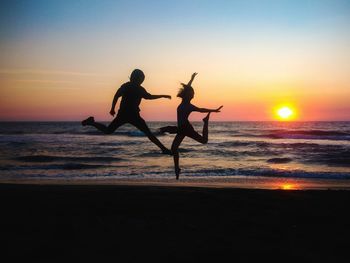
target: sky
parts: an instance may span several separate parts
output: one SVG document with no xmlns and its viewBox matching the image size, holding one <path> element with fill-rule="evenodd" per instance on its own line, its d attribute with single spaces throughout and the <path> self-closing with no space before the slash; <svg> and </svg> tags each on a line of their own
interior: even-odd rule
<svg viewBox="0 0 350 263">
<path fill-rule="evenodd" d="M 0 121 L 34 120 L 39 121 L 72 121 L 94 116 L 98 120 L 112 120 L 109 112 L 114 93 L 128 78 L 134 68 L 141 68 L 147 76 L 143 85 L 151 94 L 170 94 L 173 100 L 161 99 L 141 102 L 141 114 L 147 120 L 176 120 L 176 108 L 180 101 L 176 96 L 181 82 L 187 82 L 194 71 L 199 73 L 193 84 L 195 92 L 194 104 L 200 107 L 212 108 L 224 105 L 222 112 L 211 117 L 218 121 L 261 121 L 276 120 L 275 109 L 288 104 L 295 112 L 294 119 L 302 121 L 350 120 L 350 1 L 330 0 L 247 0 L 243 1 L 223 0 L 132 1 L 64 0 L 24 0 L 0 1 Z M 198 113 L 192 115 L 193 120 L 202 119 L 202 115 Z"/>
</svg>

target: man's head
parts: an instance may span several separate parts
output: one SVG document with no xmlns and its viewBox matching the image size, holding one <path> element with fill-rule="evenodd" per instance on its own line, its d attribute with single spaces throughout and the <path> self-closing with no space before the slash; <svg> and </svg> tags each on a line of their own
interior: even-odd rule
<svg viewBox="0 0 350 263">
<path fill-rule="evenodd" d="M 142 70 L 138 69 L 137 69 L 133 70 L 133 71 L 130 76 L 130 82 L 134 83 L 138 85 L 141 85 L 145 78 L 145 76 Z"/>
</svg>

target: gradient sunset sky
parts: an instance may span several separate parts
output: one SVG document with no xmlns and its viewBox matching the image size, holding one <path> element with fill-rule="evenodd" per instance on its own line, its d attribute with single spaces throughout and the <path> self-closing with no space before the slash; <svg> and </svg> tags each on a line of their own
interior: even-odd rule
<svg viewBox="0 0 350 263">
<path fill-rule="evenodd" d="M 291 105 L 296 111 L 296 120 L 350 120 L 350 1 L 331 0 L 251 1 L 192 0 L 182 1 L 99 1 L 31 0 L 19 1 L 1 1 L 0 8 L 0 120 L 80 120 L 92 115 L 98 120 L 112 120 L 108 114 L 113 96 L 117 88 L 126 81 L 134 68 L 141 68 L 147 76 L 143 86 L 152 94 L 170 94 L 174 98 L 170 101 L 165 99 L 142 102 L 141 113 L 148 120 L 176 120 L 176 106 L 180 101 L 176 95 L 181 82 L 187 82 L 193 72 L 199 73 L 193 85 L 196 93 L 193 104 L 203 107 L 216 107 L 224 104 L 223 113 L 213 115 L 213 120 L 262 120 L 275 120 L 274 109 L 280 105 Z M 200 119 L 201 115 L 195 113 L 192 119 Z"/>
</svg>

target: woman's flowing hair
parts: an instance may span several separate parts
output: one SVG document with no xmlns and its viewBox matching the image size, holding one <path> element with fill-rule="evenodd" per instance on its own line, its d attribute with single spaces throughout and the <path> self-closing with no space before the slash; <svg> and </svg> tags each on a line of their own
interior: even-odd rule
<svg viewBox="0 0 350 263">
<path fill-rule="evenodd" d="M 187 84 L 181 83 L 182 87 L 183 88 L 180 88 L 178 92 L 177 97 L 179 97 L 183 99 L 189 97 L 190 94 L 194 92 L 193 88 L 191 88 L 193 87 Z"/>
</svg>

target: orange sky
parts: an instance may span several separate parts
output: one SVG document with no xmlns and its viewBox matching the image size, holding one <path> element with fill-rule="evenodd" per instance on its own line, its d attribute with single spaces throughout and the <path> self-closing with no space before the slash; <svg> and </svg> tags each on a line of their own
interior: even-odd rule
<svg viewBox="0 0 350 263">
<path fill-rule="evenodd" d="M 259 7 L 259 1 L 253 1 L 250 7 L 239 0 L 241 11 L 232 17 L 230 12 L 225 13 L 231 6 L 212 6 L 205 4 L 192 7 L 197 11 L 187 15 L 173 13 L 171 4 L 148 6 L 144 3 L 147 12 L 142 12 L 143 19 L 128 23 L 132 9 L 128 4 L 112 6 L 121 12 L 117 17 L 106 8 L 98 7 L 87 10 L 81 15 L 81 6 L 74 6 L 62 0 L 70 9 L 42 6 L 38 8 L 22 7 L 21 12 L 14 10 L 2 20 L 0 48 L 0 120 L 80 120 L 91 115 L 100 120 L 110 120 L 109 111 L 114 92 L 123 83 L 127 81 L 131 71 L 135 68 L 141 68 L 147 76 L 143 85 L 151 94 L 170 94 L 174 98 L 170 101 L 165 99 L 142 102 L 141 113 L 147 120 L 175 120 L 177 104 L 181 101 L 175 96 L 181 82 L 186 82 L 194 71 L 199 73 L 193 85 L 196 93 L 193 103 L 202 107 L 216 107 L 224 104 L 222 112 L 213 116 L 213 120 L 267 121 L 275 119 L 274 109 L 277 105 L 290 104 L 297 110 L 297 120 L 350 120 L 350 38 L 348 33 L 350 8 L 342 1 L 311 1 L 311 6 L 304 6 L 300 1 L 296 7 L 292 0 L 288 6 L 275 6 Z M 201 114 L 194 114 L 192 120 L 201 119 Z M 178 5 L 189 8 L 185 2 L 179 1 Z M 152 8 L 162 10 L 162 12 L 151 11 Z M 48 18 L 41 14 L 44 9 Z M 14 7 L 9 5 L 4 10 Z"/>
</svg>

